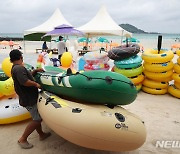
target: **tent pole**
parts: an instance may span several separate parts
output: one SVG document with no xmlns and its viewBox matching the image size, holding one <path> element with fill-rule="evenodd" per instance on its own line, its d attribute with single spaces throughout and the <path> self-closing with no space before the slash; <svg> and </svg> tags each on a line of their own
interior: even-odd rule
<svg viewBox="0 0 180 154">
<path fill-rule="evenodd" d="M 25 45 L 25 41 L 23 37 L 23 43 L 24 53 L 26 53 Z"/>
<path fill-rule="evenodd" d="M 52 35 L 51 37 L 50 44 L 50 48 L 51 50 L 51 46 L 52 44 L 51 45 Z"/>
<path fill-rule="evenodd" d="M 123 36 L 123 32 L 125 31 L 122 31 L 121 42 L 121 46 L 122 44 Z"/>
</svg>

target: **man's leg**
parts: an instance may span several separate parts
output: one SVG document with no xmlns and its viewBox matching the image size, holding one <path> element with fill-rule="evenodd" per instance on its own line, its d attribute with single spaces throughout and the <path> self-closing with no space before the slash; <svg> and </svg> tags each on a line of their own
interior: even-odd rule
<svg viewBox="0 0 180 154">
<path fill-rule="evenodd" d="M 27 142 L 27 139 L 30 134 L 36 129 L 40 126 L 38 125 L 41 125 L 41 122 L 39 121 L 34 121 L 34 120 L 30 122 L 25 129 L 24 133 L 23 134 L 19 140 L 17 140 L 21 143 L 23 143 Z"/>
<path fill-rule="evenodd" d="M 42 128 L 41 123 L 37 126 L 36 130 L 39 135 L 39 138 L 41 141 L 45 139 L 51 135 L 50 131 L 49 133 L 44 133 L 42 130 Z"/>
</svg>

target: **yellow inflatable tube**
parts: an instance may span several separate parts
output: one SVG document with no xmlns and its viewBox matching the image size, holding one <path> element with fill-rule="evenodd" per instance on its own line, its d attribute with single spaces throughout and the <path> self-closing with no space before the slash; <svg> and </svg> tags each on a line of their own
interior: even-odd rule
<svg viewBox="0 0 180 154">
<path fill-rule="evenodd" d="M 142 54 L 142 58 L 145 62 L 154 63 L 164 63 L 172 60 L 174 56 L 173 52 L 171 50 L 167 51 L 165 50 L 161 50 L 159 54 L 158 55 L 158 50 L 150 49 L 152 50 L 148 50 L 146 51 Z"/>
<path fill-rule="evenodd" d="M 121 74 L 122 74 L 127 77 L 131 77 L 136 76 L 142 73 L 143 69 L 142 64 L 141 66 L 136 68 L 130 69 L 120 69 L 115 66 L 114 67 L 114 72 Z"/>
<path fill-rule="evenodd" d="M 177 50 L 176 53 L 179 57 L 180 55 L 180 50 Z"/>
<path fill-rule="evenodd" d="M 179 83 L 175 81 L 174 80 L 174 84 L 176 88 L 180 89 L 180 83 Z"/>
<path fill-rule="evenodd" d="M 135 85 L 137 91 L 139 92 L 141 90 L 142 86 L 141 82 L 140 84 Z"/>
<path fill-rule="evenodd" d="M 174 80 L 179 83 L 180 83 L 180 74 L 174 73 L 173 72 L 172 79 Z"/>
<path fill-rule="evenodd" d="M 180 66 L 180 57 L 177 59 L 177 62 Z"/>
<path fill-rule="evenodd" d="M 0 125 L 3 124 L 9 124 L 25 120 L 31 118 L 31 117 L 28 111 L 23 107 L 19 105 L 19 103 L 18 98 L 16 98 L 8 99 L 9 95 L 8 97 L 6 96 L 7 97 L 2 97 L 0 100 Z"/>
<path fill-rule="evenodd" d="M 145 76 L 149 78 L 150 79 L 152 79 L 156 81 L 162 81 L 167 82 L 165 81 L 169 81 L 172 79 L 170 79 L 173 73 L 173 71 L 172 70 L 164 72 L 158 73 L 151 72 L 144 70 L 144 72 Z"/>
<path fill-rule="evenodd" d="M 144 78 L 144 75 L 140 74 L 140 75 L 134 77 L 128 78 L 135 84 L 133 85 L 137 85 L 142 82 L 143 82 Z"/>
<path fill-rule="evenodd" d="M 156 88 L 158 89 L 151 88 L 144 86 L 142 86 L 142 90 L 147 93 L 151 94 L 158 95 L 166 94 L 167 93 L 167 89 L 160 89 Z"/>
<path fill-rule="evenodd" d="M 170 62 L 164 63 L 149 63 L 145 62 L 143 65 L 145 69 L 146 70 L 150 72 L 161 72 L 168 71 L 172 69 L 173 69 L 174 64 L 171 60 Z"/>
<path fill-rule="evenodd" d="M 179 74 L 180 74 L 180 65 L 179 64 L 175 64 L 174 67 L 174 71 Z"/>
<path fill-rule="evenodd" d="M 169 88 L 168 87 L 168 82 L 163 82 L 150 80 L 146 78 L 143 82 L 143 86 L 156 89 L 156 88 L 161 89 Z"/>
<path fill-rule="evenodd" d="M 180 98 L 180 89 L 176 88 L 174 85 L 170 85 L 168 88 L 168 92 L 175 97 Z"/>
<path fill-rule="evenodd" d="M 4 81 L 0 81 L 0 93 L 7 96 L 15 94 L 14 85 L 14 83 L 12 77 L 10 77 L 10 78 Z"/>
</svg>

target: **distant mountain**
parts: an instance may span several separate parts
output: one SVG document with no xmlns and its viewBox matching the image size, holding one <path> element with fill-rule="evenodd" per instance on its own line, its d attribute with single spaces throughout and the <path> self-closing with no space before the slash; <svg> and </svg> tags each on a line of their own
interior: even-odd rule
<svg viewBox="0 0 180 154">
<path fill-rule="evenodd" d="M 131 32 L 132 33 L 143 33 L 148 34 L 146 33 L 155 34 L 159 34 L 156 32 L 146 32 L 143 30 L 139 29 L 136 27 L 130 24 L 120 24 L 119 26 L 127 31 Z"/>
</svg>

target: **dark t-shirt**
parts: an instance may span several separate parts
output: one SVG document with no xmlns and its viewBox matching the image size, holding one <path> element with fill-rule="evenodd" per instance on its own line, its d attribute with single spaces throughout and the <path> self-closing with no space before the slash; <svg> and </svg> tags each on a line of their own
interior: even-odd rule
<svg viewBox="0 0 180 154">
<path fill-rule="evenodd" d="M 20 105 L 25 107 L 26 106 L 32 106 L 37 103 L 38 95 L 38 88 L 33 86 L 24 86 L 24 83 L 26 83 L 28 79 L 32 81 L 34 81 L 34 79 L 32 75 L 24 66 L 20 65 L 13 65 L 11 72 L 12 73 L 12 77 L 14 81 L 14 86 L 15 90 L 19 97 L 19 103 Z"/>
</svg>

